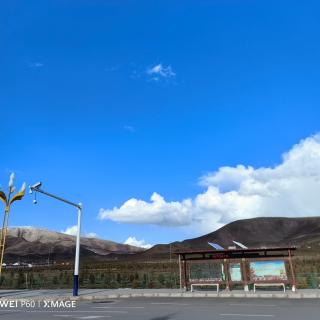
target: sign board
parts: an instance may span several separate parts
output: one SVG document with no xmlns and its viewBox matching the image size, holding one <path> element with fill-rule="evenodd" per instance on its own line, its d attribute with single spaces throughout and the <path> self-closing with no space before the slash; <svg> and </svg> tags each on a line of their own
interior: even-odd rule
<svg viewBox="0 0 320 320">
<path fill-rule="evenodd" d="M 268 281 L 287 280 L 286 268 L 285 267 L 285 263 L 286 262 L 278 260 L 280 261 L 262 261 L 250 262 L 250 272 L 251 280 L 254 281 Z"/>
<path fill-rule="evenodd" d="M 241 266 L 240 263 L 231 263 L 229 268 L 230 276 L 231 281 L 237 282 L 241 282 L 242 280 L 241 270 Z"/>
<path fill-rule="evenodd" d="M 223 269 L 223 264 L 221 263 L 192 263 L 190 266 L 190 275 L 189 277 L 190 281 L 224 281 L 225 277 Z"/>
</svg>

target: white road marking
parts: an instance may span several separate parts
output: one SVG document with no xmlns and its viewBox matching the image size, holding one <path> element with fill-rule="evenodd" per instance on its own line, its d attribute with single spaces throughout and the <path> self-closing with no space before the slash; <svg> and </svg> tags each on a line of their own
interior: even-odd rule
<svg viewBox="0 0 320 320">
<path fill-rule="evenodd" d="M 59 317 L 72 317 L 74 319 L 92 319 L 105 318 L 109 318 L 113 316 L 76 316 L 76 317 L 72 315 L 54 315 L 52 316 Z"/>
<path fill-rule="evenodd" d="M 15 312 L 34 313 L 66 313 L 66 312 L 65 310 L 61 311 L 57 310 L 21 310 L 13 309 L 15 310 L 5 309 L 1 309 L 2 312 Z M 77 310 L 79 311 L 73 310 L 69 310 L 71 311 L 67 311 L 69 313 L 100 313 L 111 312 L 124 313 L 128 313 L 128 311 L 109 311 L 103 310 L 105 311 L 95 310 Z M 66 316 L 68 315 L 63 315 Z M 111 317 L 110 315 L 109 317 Z"/>
<path fill-rule="evenodd" d="M 124 311 L 120 310 L 122 311 L 118 310 L 106 310 L 102 311 L 92 311 L 95 312 L 101 312 L 116 313 L 127 314 L 128 312 L 129 311 Z"/>
<path fill-rule="evenodd" d="M 159 303 L 161 302 L 157 303 L 155 303 L 155 302 L 150 304 L 155 305 L 182 305 L 186 306 L 190 304 L 180 303 L 168 303 L 170 302 L 166 303 L 167 302 Z"/>
<path fill-rule="evenodd" d="M 121 301 L 119 300 L 114 300 L 112 301 L 101 301 L 93 302 L 93 304 L 110 304 L 110 305 L 119 303 Z"/>
<path fill-rule="evenodd" d="M 236 303 L 232 303 L 228 305 L 233 306 L 247 306 L 245 307 L 250 306 L 265 307 L 275 307 L 278 305 L 264 304 L 244 304 Z"/>
<path fill-rule="evenodd" d="M 101 318 L 110 317 L 112 316 L 83 316 L 81 317 L 74 317 L 74 319 L 96 319 Z"/>
<path fill-rule="evenodd" d="M 221 314 L 219 315 L 225 317 L 223 316 L 229 317 L 227 316 L 234 317 L 274 317 L 274 315 L 258 314 Z"/>
<path fill-rule="evenodd" d="M 99 308 L 105 309 L 109 309 L 113 308 L 118 309 L 143 309 L 146 307 L 142 306 L 132 306 L 124 307 L 126 306 L 121 307 L 117 306 L 100 306 L 96 307 L 93 307 L 91 308 L 95 308 L 99 309 L 97 308 L 101 309 Z"/>
</svg>

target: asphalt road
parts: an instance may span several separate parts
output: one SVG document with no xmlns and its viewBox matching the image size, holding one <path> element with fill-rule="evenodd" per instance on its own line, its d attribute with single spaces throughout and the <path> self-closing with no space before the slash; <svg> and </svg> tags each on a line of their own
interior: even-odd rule
<svg viewBox="0 0 320 320">
<path fill-rule="evenodd" d="M 243 298 L 239 299 L 209 298 L 131 298 L 125 299 L 106 300 L 99 302 L 76 302 L 77 306 L 73 308 L 69 308 L 65 306 L 53 307 L 48 307 L 43 300 L 40 306 L 28 307 L 15 306 L 9 307 L 0 307 L 0 320 L 15 319 L 20 320 L 39 319 L 43 320 L 76 319 L 83 319 L 138 320 L 211 320 L 262 319 L 301 320 L 305 319 L 310 320 L 320 320 L 320 299 L 247 299 Z"/>
</svg>

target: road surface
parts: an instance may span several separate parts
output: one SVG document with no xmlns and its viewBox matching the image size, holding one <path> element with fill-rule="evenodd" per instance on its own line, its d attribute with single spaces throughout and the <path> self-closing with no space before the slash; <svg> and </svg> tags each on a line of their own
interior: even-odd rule
<svg viewBox="0 0 320 320">
<path fill-rule="evenodd" d="M 259 320 L 263 319 L 300 320 L 320 320 L 320 299 L 247 299 L 243 298 L 239 299 L 223 298 L 130 298 L 128 299 L 110 299 L 98 302 L 76 301 L 76 307 L 64 306 L 50 305 L 50 301 L 40 303 L 40 307 L 37 305 L 33 307 L 9 306 L 0 308 L 0 319 L 3 320 L 35 320 L 86 319 L 134 320 L 228 320 L 242 320 L 246 319 Z"/>
</svg>

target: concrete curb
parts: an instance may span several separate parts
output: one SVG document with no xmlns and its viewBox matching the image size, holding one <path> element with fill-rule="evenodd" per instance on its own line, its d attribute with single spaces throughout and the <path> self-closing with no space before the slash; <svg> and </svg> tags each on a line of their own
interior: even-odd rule
<svg viewBox="0 0 320 320">
<path fill-rule="evenodd" d="M 287 293 L 242 293 L 222 292 L 218 293 L 210 292 L 183 292 L 179 293 L 149 292 L 143 292 L 139 293 L 135 292 L 136 293 L 113 293 L 101 295 L 85 295 L 76 297 L 70 296 L 51 296 L 18 298 L 12 297 L 4 297 L 0 298 L 0 300 L 14 300 L 23 301 L 30 300 L 39 301 L 48 300 L 57 301 L 55 300 L 64 301 L 69 300 L 82 301 L 95 301 L 113 299 L 143 298 L 212 298 L 250 298 L 254 299 L 261 298 L 293 299 L 316 299 L 320 298 L 320 292 L 310 293 L 298 293 L 300 292 L 292 293 L 293 292 Z"/>
<path fill-rule="evenodd" d="M 244 293 L 246 294 L 232 293 L 170 293 L 144 293 L 122 294 L 115 294 L 96 296 L 81 296 L 77 298 L 72 298 L 80 301 L 93 300 L 117 299 L 128 298 L 191 298 L 250 298 L 254 299 L 261 298 L 265 299 L 266 298 L 289 299 L 316 299 L 320 298 L 320 293 L 297 293 L 291 294 L 293 293 L 282 293 L 284 294 L 276 293 L 260 293 L 252 294 Z"/>
</svg>

